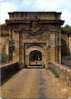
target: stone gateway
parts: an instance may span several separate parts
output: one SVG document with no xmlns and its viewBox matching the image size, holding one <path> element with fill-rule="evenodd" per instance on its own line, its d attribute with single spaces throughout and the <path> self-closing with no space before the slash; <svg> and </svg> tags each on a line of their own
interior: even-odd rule
<svg viewBox="0 0 71 99">
<path fill-rule="evenodd" d="M 61 15 L 61 13 L 59 12 L 10 12 L 9 14 L 9 18 L 10 19 L 6 20 L 6 27 L 8 28 L 9 36 L 9 60 L 13 60 L 14 53 L 15 55 L 16 53 L 19 63 L 21 64 L 20 67 L 23 68 L 21 67 L 38 66 L 42 66 L 46 67 L 46 63 L 47 64 L 50 62 L 54 62 L 61 63 L 61 25 L 63 25 L 64 21 L 60 19 Z M 16 50 L 17 51 L 13 52 L 13 44 Z"/>
</svg>

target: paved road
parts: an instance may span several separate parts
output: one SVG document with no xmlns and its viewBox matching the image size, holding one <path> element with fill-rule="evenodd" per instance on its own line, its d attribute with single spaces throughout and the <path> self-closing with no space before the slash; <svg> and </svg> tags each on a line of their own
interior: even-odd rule
<svg viewBox="0 0 71 99">
<path fill-rule="evenodd" d="M 47 88 L 47 84 L 48 82 L 47 77 L 47 73 L 45 69 L 24 69 L 22 70 L 11 78 L 10 80 L 5 83 L 2 87 L 2 97 L 4 97 L 4 99 L 48 99 Z"/>
</svg>

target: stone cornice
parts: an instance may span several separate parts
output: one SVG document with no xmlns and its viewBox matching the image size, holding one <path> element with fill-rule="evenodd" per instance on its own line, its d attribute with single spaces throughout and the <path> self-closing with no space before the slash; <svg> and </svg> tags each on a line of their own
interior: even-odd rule
<svg viewBox="0 0 71 99">
<path fill-rule="evenodd" d="M 36 23 L 47 24 L 56 24 L 63 25 L 64 21 L 62 20 L 33 20 L 29 19 L 31 20 L 6 20 L 7 25 L 10 24 L 23 24 L 28 23 L 26 24 L 30 23 L 29 24 L 34 21 L 38 22 Z"/>
</svg>

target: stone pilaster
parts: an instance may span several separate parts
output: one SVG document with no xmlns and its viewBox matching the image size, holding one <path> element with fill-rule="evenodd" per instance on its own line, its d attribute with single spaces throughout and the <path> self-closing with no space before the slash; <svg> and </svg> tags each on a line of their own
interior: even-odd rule
<svg viewBox="0 0 71 99">
<path fill-rule="evenodd" d="M 25 60 L 26 62 L 26 58 L 25 55 L 26 57 L 26 52 L 25 43 L 23 43 L 23 61 L 24 67 L 26 67 L 26 63 Z"/>
<path fill-rule="evenodd" d="M 59 51 L 58 53 L 59 49 L 59 34 L 57 30 L 55 33 L 55 62 L 57 62 L 58 64 L 59 60 Z"/>
<path fill-rule="evenodd" d="M 43 61 L 42 59 L 44 66 L 45 64 L 45 68 L 47 68 L 48 60 L 48 49 L 46 45 L 44 48 L 44 52 Z"/>
<path fill-rule="evenodd" d="M 59 62 L 57 63 L 61 64 L 61 30 L 59 30 L 59 52 L 58 50 L 59 54 Z"/>
<path fill-rule="evenodd" d="M 23 68 L 24 63 L 23 65 L 24 62 L 23 57 L 24 57 L 23 48 L 23 44 L 22 43 L 23 39 L 22 32 L 19 32 L 19 58 L 20 68 Z"/>
<path fill-rule="evenodd" d="M 12 41 L 12 30 L 9 30 L 9 61 L 13 61 L 13 54 Z"/>
<path fill-rule="evenodd" d="M 55 62 L 55 56 L 56 58 L 55 53 L 55 45 L 56 47 L 55 42 L 55 32 L 52 31 L 50 34 L 50 38 L 49 42 L 50 40 L 49 45 L 50 45 L 49 48 L 50 46 L 49 52 L 50 50 L 50 62 Z"/>
<path fill-rule="evenodd" d="M 54 44 L 56 45 L 55 49 L 55 53 L 56 59 L 54 60 L 58 63 L 61 63 L 61 33 L 59 29 L 58 29 L 56 33 L 55 40 L 56 43 Z"/>
</svg>

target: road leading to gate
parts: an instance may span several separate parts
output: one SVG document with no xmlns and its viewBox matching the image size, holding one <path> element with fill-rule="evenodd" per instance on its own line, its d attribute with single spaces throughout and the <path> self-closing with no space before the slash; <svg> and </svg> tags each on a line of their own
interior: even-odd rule
<svg viewBox="0 0 71 99">
<path fill-rule="evenodd" d="M 64 98 L 66 93 L 63 93 L 63 91 L 60 91 L 62 89 L 59 89 L 61 85 L 58 85 L 61 83 L 57 84 L 59 83 L 56 84 L 57 80 L 53 80 L 55 79 L 52 74 L 51 78 L 49 75 L 51 74 L 44 69 L 24 69 L 22 70 L 15 75 L 10 79 L 1 87 L 2 92 L 1 96 L 2 94 L 3 99 L 52 99 L 52 98 L 49 98 L 47 97 L 51 97 L 52 94 L 52 97 L 54 97 L 53 99 L 59 99 L 57 98 L 62 99 L 66 99 L 68 98 Z M 55 84 L 58 88 L 57 90 L 55 86 Z M 59 90 L 60 93 L 59 94 L 57 93 Z M 61 93 L 63 94 L 61 97 Z M 55 94 L 55 97 L 54 96 Z"/>
<path fill-rule="evenodd" d="M 46 89 L 46 80 L 44 76 L 45 76 L 45 69 L 24 69 L 22 70 L 17 74 L 14 76 L 7 82 L 2 86 L 2 97 L 6 98 L 7 99 L 48 99 L 46 93 L 45 95 Z"/>
</svg>

